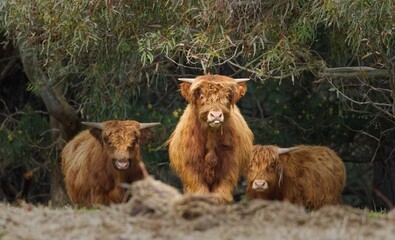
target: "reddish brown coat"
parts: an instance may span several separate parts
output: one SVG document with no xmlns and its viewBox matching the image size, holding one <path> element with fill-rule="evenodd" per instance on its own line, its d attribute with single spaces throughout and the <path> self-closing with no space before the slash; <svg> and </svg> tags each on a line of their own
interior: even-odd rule
<svg viewBox="0 0 395 240">
<path fill-rule="evenodd" d="M 169 146 L 169 154 L 171 166 L 181 179 L 185 193 L 194 193 L 199 194 L 216 193 L 220 202 L 229 202 L 233 201 L 232 191 L 235 187 L 241 174 L 245 173 L 250 156 L 253 140 L 253 135 L 235 103 L 246 93 L 246 86 L 244 82 L 238 84 L 233 78 L 217 75 L 204 75 L 196 78 L 193 83 L 181 83 L 181 94 L 189 102 L 168 142 Z"/>
<path fill-rule="evenodd" d="M 121 183 L 130 183 L 142 179 L 143 175 L 141 165 L 140 142 L 150 134 L 149 129 L 140 129 L 141 125 L 135 121 L 122 121 L 114 120 L 102 123 L 103 129 L 94 128 L 90 130 L 86 130 L 80 133 L 65 146 L 61 153 L 61 165 L 64 176 L 67 192 L 73 204 L 80 207 L 85 206 L 89 207 L 94 205 L 101 204 L 120 203 L 123 199 L 125 191 L 120 186 Z"/>
<path fill-rule="evenodd" d="M 254 145 L 248 172 L 247 176 L 248 184 L 246 195 L 250 198 L 257 198 L 269 200 L 287 200 L 296 204 L 302 205 L 309 209 L 317 209 L 326 204 L 339 204 L 341 201 L 341 195 L 345 185 L 346 179 L 346 172 L 344 164 L 334 151 L 326 147 L 320 146 L 297 146 L 296 150 L 291 151 L 287 153 L 279 155 L 277 146 L 267 145 L 268 146 Z"/>
</svg>

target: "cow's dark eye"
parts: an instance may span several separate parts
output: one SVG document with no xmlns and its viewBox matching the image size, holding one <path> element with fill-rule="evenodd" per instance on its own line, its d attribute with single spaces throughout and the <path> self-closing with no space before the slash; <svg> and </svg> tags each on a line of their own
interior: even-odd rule
<svg viewBox="0 0 395 240">
<path fill-rule="evenodd" d="M 274 170 L 275 168 L 275 164 L 273 163 L 272 162 L 269 166 L 270 171 L 271 170 Z"/>
<path fill-rule="evenodd" d="M 202 93 L 200 89 L 196 89 L 194 92 L 194 94 L 196 98 L 200 98 L 200 99 L 204 98 L 204 95 Z"/>
<path fill-rule="evenodd" d="M 227 100 L 231 102 L 233 97 L 233 96 L 230 92 L 227 96 Z"/>
</svg>

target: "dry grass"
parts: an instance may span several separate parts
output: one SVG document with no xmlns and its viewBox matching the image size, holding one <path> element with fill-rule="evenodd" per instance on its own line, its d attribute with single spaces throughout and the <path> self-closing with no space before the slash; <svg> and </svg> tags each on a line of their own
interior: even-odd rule
<svg viewBox="0 0 395 240">
<path fill-rule="evenodd" d="M 0 205 L 0 240 L 27 239 L 175 239 L 314 239 L 392 239 L 395 235 L 395 210 L 374 218 L 369 217 L 370 212 L 360 210 L 345 206 L 326 206 L 317 211 L 309 213 L 302 208 L 285 202 L 270 202 L 258 200 L 230 205 L 218 205 L 211 196 L 190 196 L 182 195 L 175 189 L 151 178 L 147 178 L 132 185 L 129 191 L 133 194 L 127 203 L 102 208 L 92 211 L 78 211 L 70 208 L 54 209 L 26 204 L 20 207 L 14 207 L 6 205 Z"/>
</svg>

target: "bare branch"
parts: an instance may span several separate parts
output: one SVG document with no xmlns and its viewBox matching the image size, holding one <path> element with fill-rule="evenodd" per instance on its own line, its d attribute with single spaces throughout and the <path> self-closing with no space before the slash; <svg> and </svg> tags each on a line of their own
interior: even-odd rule
<svg viewBox="0 0 395 240">
<path fill-rule="evenodd" d="M 376 188 L 373 188 L 373 192 L 390 208 L 388 209 L 393 209 L 394 207 L 394 206 L 391 201 L 391 200 L 386 197 L 383 193 Z"/>
<path fill-rule="evenodd" d="M 14 59 L 13 57 L 3 69 L 0 74 L 0 85 L 2 82 L 8 74 L 10 69 L 13 67 L 17 60 L 16 56 Z"/>
<path fill-rule="evenodd" d="M 50 85 L 50 80 L 46 74 L 42 70 L 34 51 L 26 42 L 20 45 L 20 54 L 22 62 L 24 69 L 29 81 L 39 86 L 39 94 L 43 101 L 50 115 L 58 121 L 69 130 L 66 132 L 66 136 L 63 136 L 64 140 L 68 140 L 75 135 L 75 133 L 79 130 L 80 124 L 79 118 L 75 110 L 58 92 L 55 88 Z"/>
<path fill-rule="evenodd" d="M 378 69 L 370 67 L 365 67 L 361 66 L 359 67 L 348 67 L 328 68 L 324 69 L 322 76 L 335 77 L 349 78 L 353 78 L 362 76 L 367 77 L 389 77 L 389 73 L 388 70 L 382 69 Z"/>
</svg>

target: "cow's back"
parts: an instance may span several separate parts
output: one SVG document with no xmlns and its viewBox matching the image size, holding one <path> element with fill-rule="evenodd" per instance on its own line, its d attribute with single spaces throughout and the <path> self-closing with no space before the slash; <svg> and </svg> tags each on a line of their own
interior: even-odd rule
<svg viewBox="0 0 395 240">
<path fill-rule="evenodd" d="M 308 208 L 317 209 L 326 204 L 339 204 L 341 201 L 341 197 L 346 181 L 346 172 L 344 164 L 338 155 L 332 150 L 326 147 L 320 146 L 300 146 L 300 148 L 291 152 L 288 160 L 291 163 L 285 165 L 284 168 L 292 168 L 293 179 L 283 179 L 296 186 L 291 186 L 292 190 L 286 190 L 291 194 L 285 198 L 294 198 L 290 201 L 302 203 Z"/>
</svg>

